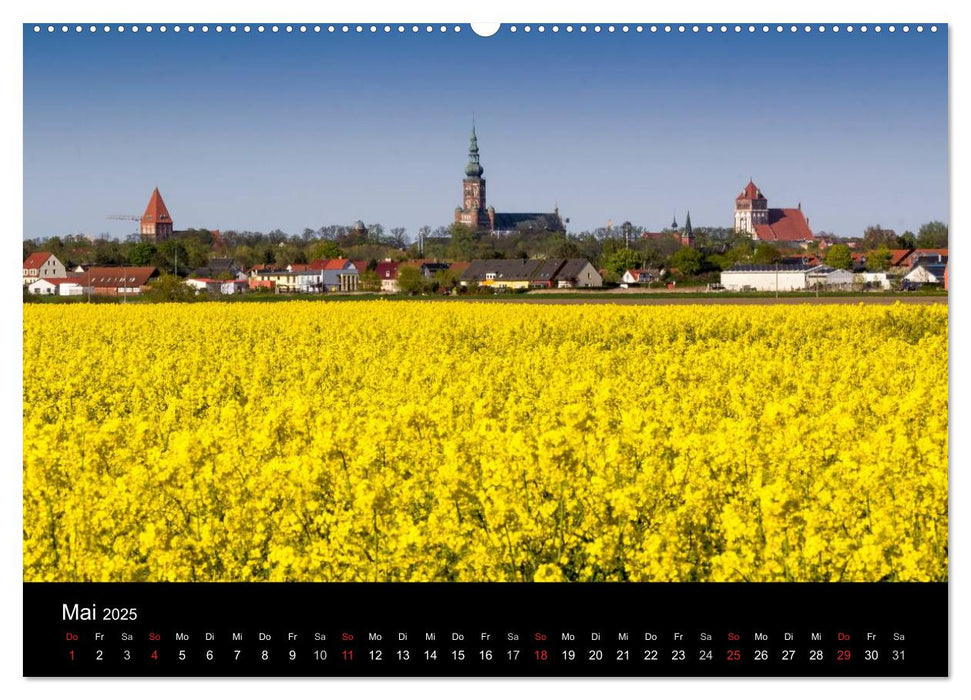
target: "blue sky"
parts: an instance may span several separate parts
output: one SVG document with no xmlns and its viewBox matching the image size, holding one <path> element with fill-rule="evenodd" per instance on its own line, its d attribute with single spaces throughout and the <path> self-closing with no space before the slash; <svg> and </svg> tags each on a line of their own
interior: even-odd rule
<svg viewBox="0 0 971 700">
<path fill-rule="evenodd" d="M 858 236 L 869 223 L 911 231 L 930 219 L 948 220 L 947 39 L 943 25 L 938 32 L 766 34 L 509 33 L 481 39 L 469 31 L 427 34 L 229 33 L 36 33 L 24 27 L 24 238 L 78 233 L 122 236 L 135 230 L 135 223 L 104 220 L 106 214 L 141 214 L 155 185 L 159 186 L 177 227 L 300 231 L 360 219 L 409 229 L 449 224 L 459 202 L 473 111 L 490 202 L 499 211 L 550 211 L 556 202 L 573 232 L 628 220 L 656 230 L 690 210 L 694 225 L 730 226 L 734 198 L 752 176 L 775 207 L 801 204 L 813 229 Z"/>
</svg>

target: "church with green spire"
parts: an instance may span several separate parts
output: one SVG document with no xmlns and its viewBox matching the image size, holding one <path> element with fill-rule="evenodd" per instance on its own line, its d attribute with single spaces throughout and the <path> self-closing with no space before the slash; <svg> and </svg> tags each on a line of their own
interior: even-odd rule
<svg viewBox="0 0 971 700">
<path fill-rule="evenodd" d="M 500 235 L 522 230 L 565 231 L 565 222 L 559 215 L 558 207 L 551 213 L 497 213 L 494 208 L 486 204 L 486 181 L 483 176 L 484 170 L 480 162 L 476 130 L 473 124 L 467 163 L 465 167 L 462 190 L 462 206 L 455 208 L 455 222 L 463 224 L 475 230 L 485 230 L 496 235 Z"/>
</svg>

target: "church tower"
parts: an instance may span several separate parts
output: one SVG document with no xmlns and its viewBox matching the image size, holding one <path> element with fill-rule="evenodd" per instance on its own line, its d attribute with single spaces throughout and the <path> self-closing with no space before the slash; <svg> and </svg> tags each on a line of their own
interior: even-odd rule
<svg viewBox="0 0 971 700">
<path fill-rule="evenodd" d="M 147 207 L 140 221 L 141 241 L 156 244 L 169 239 L 173 233 L 173 225 L 171 217 L 157 187 L 153 191 Z"/>
<path fill-rule="evenodd" d="M 681 243 L 683 247 L 693 247 L 694 243 L 694 237 L 690 217 L 690 211 L 686 213 L 685 225 L 681 235 Z"/>
<path fill-rule="evenodd" d="M 484 170 L 479 161 L 479 151 L 477 143 L 477 137 L 474 125 L 473 126 L 469 150 L 469 160 L 465 168 L 465 177 L 463 181 L 463 194 L 462 207 L 456 208 L 455 221 L 466 225 L 475 230 L 490 228 L 490 223 L 486 205 L 486 180 L 482 177 Z"/>
<path fill-rule="evenodd" d="M 759 224 L 767 224 L 769 220 L 767 202 L 766 198 L 751 179 L 748 184 L 736 199 L 735 204 L 735 231 L 755 236 L 755 226 Z"/>
</svg>

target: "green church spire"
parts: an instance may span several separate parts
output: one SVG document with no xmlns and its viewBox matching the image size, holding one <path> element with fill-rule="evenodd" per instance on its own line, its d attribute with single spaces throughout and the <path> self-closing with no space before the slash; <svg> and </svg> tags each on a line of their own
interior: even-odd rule
<svg viewBox="0 0 971 700">
<path fill-rule="evenodd" d="M 484 170 L 479 162 L 479 151 L 477 143 L 477 138 L 474 122 L 471 137 L 469 151 L 469 161 L 465 168 L 465 173 L 468 178 L 477 178 L 483 176 Z"/>
</svg>

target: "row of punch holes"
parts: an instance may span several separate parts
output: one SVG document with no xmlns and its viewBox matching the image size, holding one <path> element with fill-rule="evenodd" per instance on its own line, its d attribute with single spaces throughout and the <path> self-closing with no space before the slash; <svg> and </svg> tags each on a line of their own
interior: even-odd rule
<svg viewBox="0 0 971 700">
<path fill-rule="evenodd" d="M 393 33 L 435 33 L 462 32 L 461 25 L 217 25 L 157 25 L 102 25 L 33 25 L 34 33 L 75 32 L 133 33 L 144 32 L 203 33 L 281 33 Z M 679 33 L 683 34 L 720 33 L 821 33 L 886 32 L 923 33 L 926 28 L 922 25 L 883 26 L 879 25 L 723 25 L 509 25 L 507 31 L 511 33 L 577 32 L 582 33 Z M 472 31 L 487 37 L 498 29 L 481 31 L 473 27 Z M 937 26 L 931 25 L 929 31 L 938 32 Z"/>
</svg>

